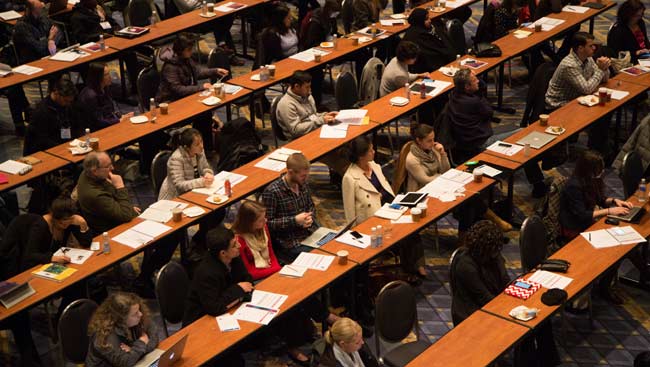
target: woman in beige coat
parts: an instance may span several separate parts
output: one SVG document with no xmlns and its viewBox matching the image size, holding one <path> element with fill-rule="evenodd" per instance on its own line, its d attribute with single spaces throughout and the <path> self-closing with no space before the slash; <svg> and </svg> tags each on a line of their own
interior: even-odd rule
<svg viewBox="0 0 650 367">
<path fill-rule="evenodd" d="M 360 136 L 351 142 L 349 152 L 351 163 L 343 178 L 342 184 L 343 204 L 347 221 L 357 218 L 357 225 L 373 215 L 383 204 L 392 202 L 395 196 L 379 165 L 373 161 L 375 152 L 370 137 Z M 427 273 L 424 267 L 424 254 L 421 241 L 418 234 L 414 234 L 403 240 L 400 248 L 402 265 L 407 272 L 422 277 L 426 277 Z"/>
</svg>

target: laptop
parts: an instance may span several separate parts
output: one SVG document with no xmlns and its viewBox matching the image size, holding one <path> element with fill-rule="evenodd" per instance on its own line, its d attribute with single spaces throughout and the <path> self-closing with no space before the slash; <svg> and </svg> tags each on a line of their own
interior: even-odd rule
<svg viewBox="0 0 650 367">
<path fill-rule="evenodd" d="M 611 218 L 626 222 L 637 222 L 645 212 L 645 209 L 642 207 L 637 207 L 635 206 L 630 209 L 627 215 L 608 215 L 608 218 Z"/>
<path fill-rule="evenodd" d="M 301 242 L 301 245 L 307 246 L 315 248 L 319 248 L 326 243 L 340 236 L 352 227 L 355 222 L 357 218 L 356 217 L 348 222 L 342 229 L 337 232 L 331 229 L 324 227 L 320 227 L 313 233 L 311 235 Z"/>
<path fill-rule="evenodd" d="M 50 15 L 54 15 L 66 9 L 67 8 L 68 0 L 52 0 L 50 3 L 48 13 Z"/>
<path fill-rule="evenodd" d="M 165 351 L 157 349 L 145 355 L 134 367 L 169 367 L 171 366 L 182 357 L 186 342 L 189 334 L 187 334 Z"/>
<path fill-rule="evenodd" d="M 521 145 L 530 144 L 530 148 L 531 147 L 535 149 L 539 149 L 557 137 L 554 135 L 544 133 L 542 132 L 534 131 L 529 134 L 518 141 L 517 140 L 517 144 Z"/>
</svg>

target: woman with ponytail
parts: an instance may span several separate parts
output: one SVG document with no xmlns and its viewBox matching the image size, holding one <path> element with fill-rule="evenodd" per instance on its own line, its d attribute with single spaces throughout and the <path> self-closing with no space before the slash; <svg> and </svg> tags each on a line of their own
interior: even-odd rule
<svg viewBox="0 0 650 367">
<path fill-rule="evenodd" d="M 325 334 L 326 347 L 322 355 L 319 363 L 319 367 L 375 367 L 379 364 L 365 344 L 363 339 L 362 330 L 359 324 L 350 318 L 339 318 Z"/>
</svg>

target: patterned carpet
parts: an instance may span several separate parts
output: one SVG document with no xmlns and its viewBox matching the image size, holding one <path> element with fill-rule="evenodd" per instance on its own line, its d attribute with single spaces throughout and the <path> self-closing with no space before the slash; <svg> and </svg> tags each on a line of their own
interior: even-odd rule
<svg viewBox="0 0 650 367">
<path fill-rule="evenodd" d="M 642 351 L 650 351 L 650 297 L 648 293 L 625 285 L 620 286 L 627 300 L 623 306 L 615 306 L 594 295 L 594 324 L 590 327 L 586 316 L 567 316 L 566 334 L 561 334 L 560 319 L 557 315 L 553 321 L 558 346 L 564 366 L 631 366 L 635 355 Z M 418 289 L 418 334 L 433 343 L 452 328 L 450 308 L 451 304 L 448 274 L 448 258 L 456 247 L 457 221 L 450 215 L 438 221 L 439 237 L 439 250 L 435 245 L 432 229 L 423 231 L 427 267 L 433 275 L 433 281 L 425 281 Z M 310 183 L 314 192 L 318 218 L 323 225 L 333 228 L 345 224 L 340 191 L 329 183 L 328 170 L 323 164 L 313 164 Z M 518 126 L 528 84 L 526 69 L 522 66 L 520 58 L 512 60 L 511 77 L 506 83 L 504 104 L 519 111 L 514 115 L 497 114 L 503 122 L 494 128 L 499 133 L 511 131 Z M 61 366 L 60 349 L 50 338 L 44 308 L 40 306 L 32 310 L 34 334 L 39 350 L 47 366 Z M 14 137 L 6 100 L 0 100 L 0 160 L 19 156 L 22 149 L 21 139 Z M 531 213 L 535 203 L 530 197 L 530 189 L 522 172 L 518 172 L 515 182 L 515 221 L 520 222 Z M 149 179 L 137 178 L 127 183 L 133 199 L 144 208 L 155 200 Z M 514 231 L 508 234 L 510 241 L 503 250 L 511 277 L 520 271 L 518 244 L 518 233 Z M 18 363 L 9 332 L 0 332 L 0 366 L 12 366 Z M 597 39 L 604 41 L 609 27 L 615 16 L 615 10 L 611 10 L 596 19 L 595 32 Z M 140 255 L 120 266 L 121 277 L 132 278 L 138 273 Z M 391 153 L 386 144 L 380 144 L 378 162 L 385 163 L 386 177 L 392 177 Z M 605 179 L 611 195 L 622 197 L 621 181 L 608 169 Z M 473 34 L 482 13 L 482 2 L 472 5 L 473 15 L 465 26 L 467 34 Z M 257 119 L 258 128 L 265 144 L 273 146 L 272 134 L 267 117 L 265 126 Z M 40 98 L 37 83 L 30 83 L 25 88 L 29 99 L 35 104 Z M 546 172 L 547 175 L 568 175 L 572 170 L 572 161 L 556 169 Z M 245 355 L 249 366 L 266 365 L 256 352 Z M 331 86 L 326 84 L 325 104 L 333 109 L 337 108 L 331 96 Z M 29 196 L 29 189 L 19 187 L 17 191 L 23 208 Z M 238 75 L 249 71 L 251 64 L 248 60 L 245 66 L 233 68 L 233 74 Z M 400 128 L 401 144 L 405 141 L 408 133 L 407 122 L 403 121 Z M 506 354 L 499 362 L 500 367 L 511 365 L 510 355 Z M 204 38 L 211 47 L 215 43 L 210 34 Z M 649 106 L 642 106 L 639 116 L 645 116 Z M 575 150 L 584 149 L 584 135 Z M 149 304 L 159 318 L 155 300 Z M 238 42 L 242 32 L 234 31 L 233 35 Z M 117 84 L 117 66 L 113 62 L 114 77 Z M 134 110 L 131 106 L 121 105 L 124 111 Z M 374 349 L 374 341 L 371 337 L 367 341 Z M 386 140 L 384 135 L 380 134 L 380 143 Z M 220 118 L 225 119 L 223 112 L 219 111 Z M 491 84 L 492 99 L 496 102 Z M 241 113 L 249 115 L 245 107 Z M 623 270 L 630 266 L 625 264 Z"/>
</svg>

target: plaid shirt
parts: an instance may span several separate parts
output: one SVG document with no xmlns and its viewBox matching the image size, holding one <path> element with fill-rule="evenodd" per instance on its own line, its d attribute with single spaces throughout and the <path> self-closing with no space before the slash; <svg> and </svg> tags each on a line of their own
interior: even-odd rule
<svg viewBox="0 0 650 367">
<path fill-rule="evenodd" d="M 280 245 L 283 248 L 292 248 L 300 245 L 300 242 L 306 238 L 319 227 L 314 222 L 310 228 L 304 228 L 298 225 L 295 220 L 296 215 L 303 212 L 310 212 L 315 213 L 315 207 L 311 197 L 311 192 L 307 184 L 300 186 L 297 194 L 293 192 L 282 176 L 274 181 L 266 187 L 261 196 L 261 200 L 266 207 L 267 223 L 273 242 Z"/>
<path fill-rule="evenodd" d="M 594 60 L 590 57 L 583 63 L 572 49 L 569 55 L 564 58 L 556 69 L 550 82 L 545 97 L 545 104 L 547 109 L 552 110 L 560 107 L 572 100 L 583 95 L 588 95 L 597 91 L 599 84 L 608 80 L 609 76 L 609 70 L 603 71 L 599 68 Z"/>
</svg>

